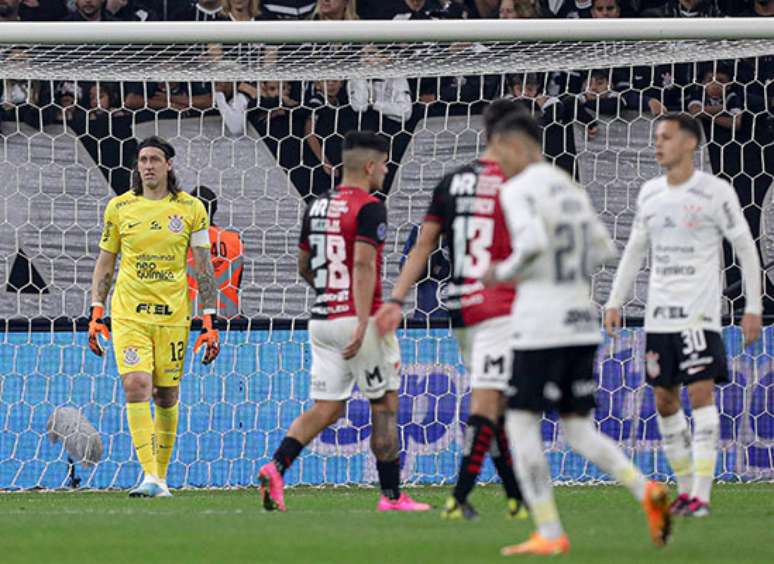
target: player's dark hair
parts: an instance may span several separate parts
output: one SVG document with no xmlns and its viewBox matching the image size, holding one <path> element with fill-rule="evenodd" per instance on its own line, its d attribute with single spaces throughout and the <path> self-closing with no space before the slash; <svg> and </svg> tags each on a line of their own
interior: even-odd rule
<svg viewBox="0 0 774 564">
<path fill-rule="evenodd" d="M 216 212 L 217 212 L 217 197 L 213 191 L 209 187 L 202 185 L 196 187 L 191 191 L 191 195 L 199 199 L 203 204 L 208 214 L 211 224 L 213 224 L 213 220 Z"/>
<path fill-rule="evenodd" d="M 538 144 L 541 144 L 541 139 L 542 135 L 540 126 L 530 113 L 522 109 L 518 109 L 510 113 L 496 123 L 491 132 L 492 138 L 498 135 L 513 134 L 523 134 Z"/>
<path fill-rule="evenodd" d="M 138 169 L 139 153 L 143 148 L 152 147 L 160 149 L 165 155 L 166 161 L 175 157 L 175 149 L 169 142 L 162 138 L 154 135 L 144 139 L 137 147 L 137 155 L 131 177 L 131 189 L 135 195 L 142 195 L 142 185 L 141 176 Z M 167 174 L 167 188 L 174 199 L 181 190 L 178 180 L 173 170 L 169 170 Z"/>
<path fill-rule="evenodd" d="M 483 114 L 485 136 L 487 140 L 491 139 L 495 126 L 508 115 L 513 112 L 523 110 L 523 106 L 513 99 L 505 98 L 499 98 L 491 103 L 485 110 Z"/>
<path fill-rule="evenodd" d="M 351 131 L 345 135 L 342 152 L 358 149 L 369 150 L 384 154 L 389 154 L 390 148 L 389 142 L 382 136 L 372 131 Z"/>
<path fill-rule="evenodd" d="M 698 144 L 701 144 L 702 136 L 701 126 L 696 118 L 684 113 L 669 113 L 659 117 L 656 123 L 667 122 L 672 122 L 678 125 L 679 129 L 687 132 L 695 138 Z"/>
</svg>

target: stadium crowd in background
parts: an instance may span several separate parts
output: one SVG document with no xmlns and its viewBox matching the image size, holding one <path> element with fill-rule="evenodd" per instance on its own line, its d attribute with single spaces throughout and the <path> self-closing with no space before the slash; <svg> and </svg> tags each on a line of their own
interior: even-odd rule
<svg viewBox="0 0 774 564">
<path fill-rule="evenodd" d="M 589 140 L 597 136 L 601 119 L 657 116 L 668 110 L 693 114 L 702 122 L 713 172 L 733 182 L 754 233 L 759 233 L 763 200 L 773 175 L 766 162 L 774 162 L 774 55 L 756 59 L 547 73 L 430 77 L 418 79 L 238 82 L 144 82 L 36 81 L 23 78 L 0 81 L 0 134 L 9 134 L 23 124 L 34 131 L 46 127 L 65 127 L 77 135 L 117 194 L 126 191 L 136 145 L 134 126 L 141 121 L 222 116 L 224 135 L 241 136 L 252 128 L 288 175 L 302 197 L 314 197 L 330 189 L 339 179 L 342 140 L 348 131 L 365 129 L 382 132 L 391 142 L 390 167 L 383 191 L 389 191 L 417 124 L 426 117 L 480 114 L 492 99 L 510 95 L 535 114 L 545 130 L 544 151 L 553 162 L 579 179 L 575 131 L 581 128 Z M 0 21 L 144 21 L 163 20 L 196 21 L 300 20 L 500 18 L 566 18 L 774 16 L 774 0 L 459 0 L 443 2 L 436 0 L 270 0 L 177 0 L 0 0 Z M 277 52 L 257 43 L 237 52 L 218 56 L 271 57 Z M 385 53 L 365 48 L 362 58 L 386 57 Z"/>
</svg>

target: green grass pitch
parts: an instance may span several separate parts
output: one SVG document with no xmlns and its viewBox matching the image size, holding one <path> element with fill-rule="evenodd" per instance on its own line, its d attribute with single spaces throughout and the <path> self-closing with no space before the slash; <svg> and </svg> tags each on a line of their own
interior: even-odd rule
<svg viewBox="0 0 774 564">
<path fill-rule="evenodd" d="M 264 513 L 256 490 L 179 492 L 172 499 L 129 499 L 124 492 L 24 493 L 0 494 L 0 562 L 10 563 L 200 563 L 308 563 L 321 564 L 378 563 L 455 564 L 517 561 L 525 558 L 500 558 L 499 547 L 526 539 L 532 521 L 509 521 L 504 518 L 504 503 L 499 486 L 477 487 L 471 499 L 482 515 L 477 522 L 442 522 L 437 510 L 424 514 L 376 513 L 376 490 L 359 488 L 294 488 L 287 491 L 288 513 Z M 772 532 L 774 521 L 774 484 L 717 485 L 713 493 L 713 514 L 704 520 L 677 520 L 671 544 L 661 551 L 650 544 L 643 515 L 624 489 L 615 486 L 557 487 L 558 506 L 573 546 L 565 562 L 612 563 L 774 563 Z M 450 488 L 411 488 L 410 494 L 440 508 Z"/>
</svg>

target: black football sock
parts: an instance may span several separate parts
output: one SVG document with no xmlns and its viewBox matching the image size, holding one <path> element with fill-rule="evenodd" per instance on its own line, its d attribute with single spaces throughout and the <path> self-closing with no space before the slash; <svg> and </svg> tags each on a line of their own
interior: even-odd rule
<svg viewBox="0 0 774 564">
<path fill-rule="evenodd" d="M 458 479 L 453 492 L 454 498 L 460 503 L 464 503 L 472 490 L 480 473 L 484 458 L 489 451 L 495 432 L 495 427 L 493 421 L 478 415 L 472 415 L 468 418 L 464 441 L 465 449 L 459 471 Z"/>
<path fill-rule="evenodd" d="M 305 447 L 297 439 L 285 436 L 280 445 L 275 452 L 273 456 L 273 462 L 282 476 Z"/>
<path fill-rule="evenodd" d="M 509 499 L 515 499 L 523 503 L 523 496 L 517 481 L 515 474 L 506 431 L 504 418 L 499 418 L 498 425 L 496 431 L 496 440 L 492 442 L 491 449 L 491 456 L 497 472 L 502 481 L 506 494 Z"/>
<path fill-rule="evenodd" d="M 392 461 L 381 461 L 377 460 L 376 464 L 380 485 L 382 495 L 391 500 L 397 500 L 400 496 L 400 459 L 399 457 Z"/>
</svg>

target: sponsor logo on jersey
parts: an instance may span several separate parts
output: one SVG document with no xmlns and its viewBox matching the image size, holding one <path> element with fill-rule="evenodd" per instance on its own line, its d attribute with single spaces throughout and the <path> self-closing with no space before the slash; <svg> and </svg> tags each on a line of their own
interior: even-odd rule
<svg viewBox="0 0 774 564">
<path fill-rule="evenodd" d="M 678 265 L 671 265 L 669 266 L 664 266 L 656 267 L 655 270 L 656 274 L 660 276 L 692 276 L 696 273 L 696 269 L 692 266 Z"/>
<path fill-rule="evenodd" d="M 169 217 L 168 229 L 172 232 L 176 234 L 182 232 L 184 228 L 184 224 L 182 216 L 178 215 L 173 215 Z"/>
<path fill-rule="evenodd" d="M 172 309 L 166 304 L 138 303 L 135 309 L 136 313 L 145 313 L 154 315 L 167 316 L 171 316 L 173 313 Z"/>
<path fill-rule="evenodd" d="M 138 364 L 141 360 L 140 356 L 136 347 L 126 347 L 123 351 L 123 361 L 125 365 L 130 366 L 134 366 Z"/>
<path fill-rule="evenodd" d="M 173 281 L 175 277 L 174 273 L 172 271 L 164 269 L 159 269 L 155 261 L 139 261 L 136 265 L 136 275 L 138 279 L 152 281 Z"/>
<path fill-rule="evenodd" d="M 646 371 L 648 376 L 652 379 L 657 378 L 661 373 L 660 365 L 659 362 L 660 358 L 660 354 L 653 351 L 648 351 L 645 356 L 646 356 Z"/>
<path fill-rule="evenodd" d="M 150 226 L 150 230 L 155 230 L 153 231 L 160 230 L 161 230 L 161 226 L 160 226 L 159 222 L 154 220 L 155 221 L 151 221 Z"/>
<path fill-rule="evenodd" d="M 694 204 L 690 204 L 683 207 L 684 214 L 685 214 L 683 222 L 685 227 L 689 229 L 695 229 L 701 226 L 702 222 L 701 215 L 702 207 Z"/>
<path fill-rule="evenodd" d="M 654 308 L 653 315 L 654 319 L 688 319 L 688 314 L 683 306 L 658 306 Z"/>
<path fill-rule="evenodd" d="M 674 221 L 671 217 L 672 216 L 666 216 L 664 220 L 663 227 L 665 229 L 672 229 L 676 227 L 676 223 Z"/>
<path fill-rule="evenodd" d="M 102 242 L 107 242 L 110 238 L 110 234 L 113 226 L 112 222 L 108 221 L 105 225 L 103 232 L 102 238 Z"/>
</svg>

